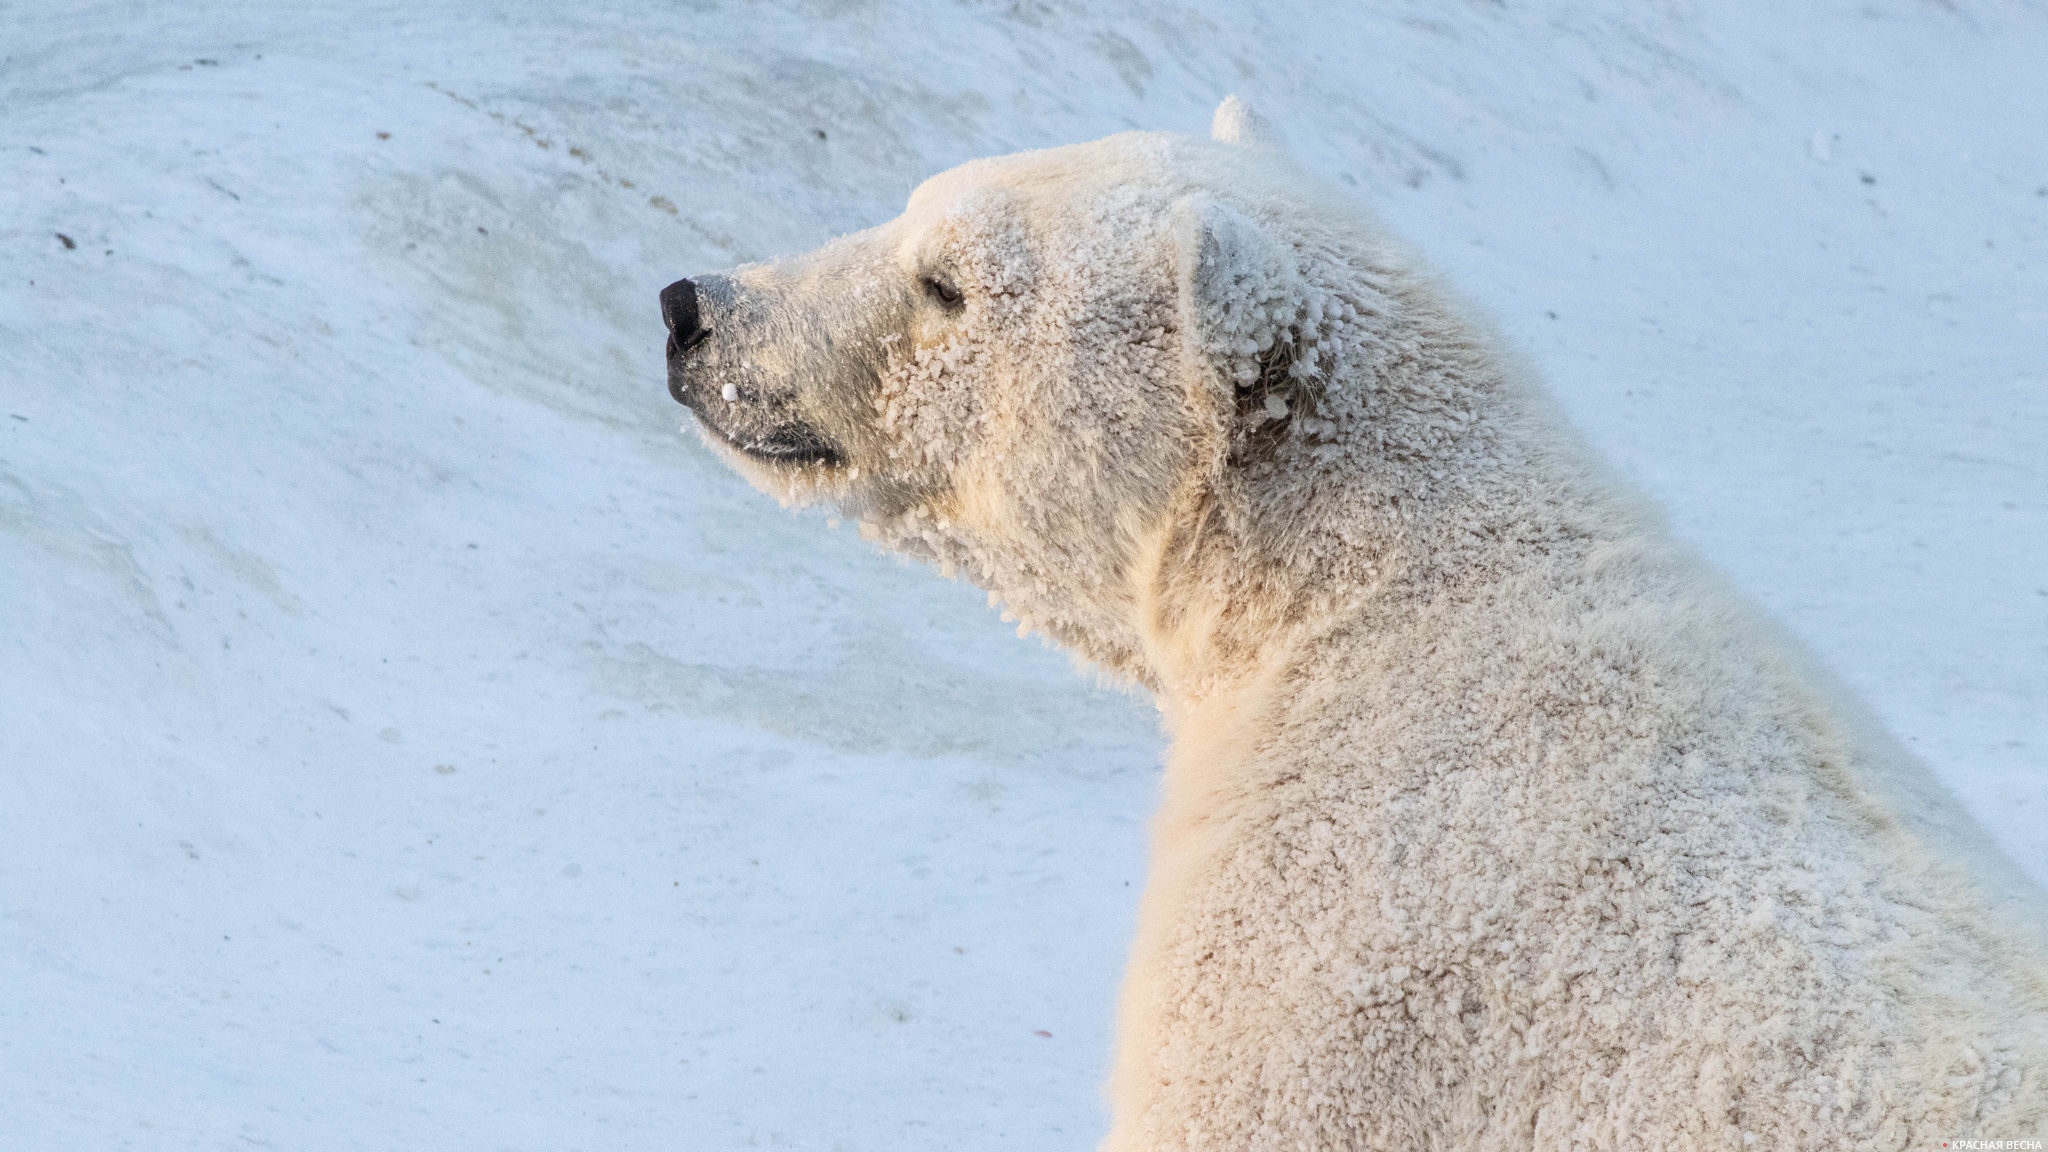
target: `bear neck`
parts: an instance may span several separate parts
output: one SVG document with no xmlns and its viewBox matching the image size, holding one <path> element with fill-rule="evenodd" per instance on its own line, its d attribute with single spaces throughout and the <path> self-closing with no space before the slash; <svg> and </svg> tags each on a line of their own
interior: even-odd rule
<svg viewBox="0 0 2048 1152">
<path fill-rule="evenodd" d="M 1579 563 L 1598 543 L 1657 532 L 1632 501 L 1600 475 L 1589 454 L 1539 395 L 1484 364 L 1476 341 L 1447 341 L 1425 389 L 1386 389 L 1364 404 L 1335 387 L 1254 459 L 1223 457 L 1207 477 L 1187 489 L 1133 569 L 1133 629 L 1140 640 L 1141 679 L 1155 690 L 1168 719 L 1227 708 L 1234 697 L 1266 698 L 1288 667 L 1344 629 L 1375 626 L 1543 568 Z"/>
</svg>

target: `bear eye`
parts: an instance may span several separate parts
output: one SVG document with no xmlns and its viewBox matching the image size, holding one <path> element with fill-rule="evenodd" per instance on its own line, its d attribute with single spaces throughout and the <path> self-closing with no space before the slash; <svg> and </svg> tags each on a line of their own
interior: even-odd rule
<svg viewBox="0 0 2048 1152">
<path fill-rule="evenodd" d="M 962 292 L 950 279 L 938 274 L 927 274 L 921 279 L 925 293 L 949 311 L 957 310 L 962 306 L 964 298 Z"/>
</svg>

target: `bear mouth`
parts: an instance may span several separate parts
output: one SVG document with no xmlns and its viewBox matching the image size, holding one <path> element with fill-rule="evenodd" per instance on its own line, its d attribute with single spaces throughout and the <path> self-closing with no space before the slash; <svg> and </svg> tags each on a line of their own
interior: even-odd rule
<svg viewBox="0 0 2048 1152">
<path fill-rule="evenodd" d="M 733 433 L 692 404 L 691 408 L 699 424 L 725 445 L 749 457 L 766 462 L 792 466 L 813 465 L 838 466 L 845 462 L 844 455 L 836 445 L 815 430 L 801 423 L 785 423 L 758 434 L 742 435 Z"/>
<path fill-rule="evenodd" d="M 712 400 L 701 386 L 696 386 L 681 362 L 683 351 L 671 334 L 668 352 L 668 381 L 671 397 L 691 411 L 701 427 L 720 443 L 754 460 L 788 466 L 843 465 L 846 457 L 840 447 L 806 422 L 786 419 L 759 431 L 736 432 L 712 413 L 728 414 L 732 396 L 726 397 L 724 405 Z"/>
</svg>

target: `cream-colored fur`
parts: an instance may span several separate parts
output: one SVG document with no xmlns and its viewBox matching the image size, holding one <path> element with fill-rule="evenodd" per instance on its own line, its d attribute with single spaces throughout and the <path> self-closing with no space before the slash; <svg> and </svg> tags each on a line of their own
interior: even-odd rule
<svg viewBox="0 0 2048 1152">
<path fill-rule="evenodd" d="M 1937 1148 L 1945 1139 L 2048 1136 L 2048 969 L 2029 892 L 1924 778 L 1606 477 L 1495 344 L 1375 225 L 1285 161 L 1266 126 L 1231 100 L 1211 142 L 1150 133 L 966 165 L 923 186 L 903 218 L 800 258 L 698 281 L 711 337 L 671 359 L 674 386 L 737 468 L 783 499 L 837 501 L 877 540 L 973 578 L 1029 626 L 1155 693 L 1173 741 L 1119 1027 L 1108 1149 Z M 775 443 L 815 449 L 798 461 L 768 451 Z"/>
</svg>

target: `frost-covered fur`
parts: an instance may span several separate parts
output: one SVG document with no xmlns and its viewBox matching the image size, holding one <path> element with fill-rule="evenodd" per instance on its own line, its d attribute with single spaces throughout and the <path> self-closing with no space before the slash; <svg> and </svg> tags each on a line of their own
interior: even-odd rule
<svg viewBox="0 0 2048 1152">
<path fill-rule="evenodd" d="M 2048 968 L 2028 900 L 1949 802 L 1601 474 L 1505 357 L 1373 223 L 1286 162 L 1256 118 L 1227 102 L 1213 142 L 1153 133 L 969 164 L 926 183 L 900 219 L 803 257 L 699 281 L 710 338 L 672 358 L 672 385 L 738 469 L 783 499 L 837 501 L 876 539 L 978 581 L 1023 622 L 1155 694 L 1173 741 L 1119 1029 L 1109 1149 L 1932 1148 L 1957 1137 L 2041 1137 L 2048 1122 Z"/>
</svg>

